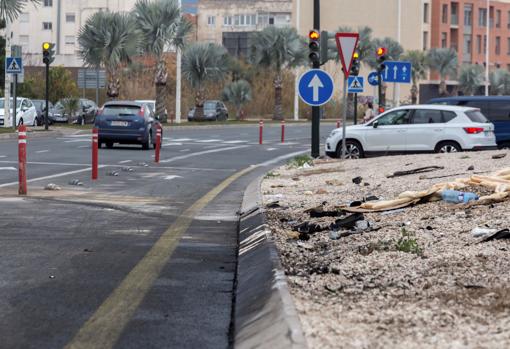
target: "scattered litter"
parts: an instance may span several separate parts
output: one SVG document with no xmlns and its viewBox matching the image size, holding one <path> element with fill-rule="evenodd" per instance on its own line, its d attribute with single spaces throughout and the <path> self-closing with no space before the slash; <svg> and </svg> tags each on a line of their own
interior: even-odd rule
<svg viewBox="0 0 510 349">
<path fill-rule="evenodd" d="M 445 168 L 441 166 L 426 166 L 428 167 L 424 167 L 411 170 L 403 171 L 397 171 L 395 172 L 391 175 L 387 176 L 387 178 L 394 178 L 394 177 L 410 175 L 414 174 L 430 172 L 443 169 Z"/>
<path fill-rule="evenodd" d="M 348 229 L 353 228 L 356 226 L 356 222 L 362 220 L 364 220 L 364 215 L 361 213 L 354 213 L 344 218 L 336 220 L 335 223 L 331 223 L 330 229 L 335 230 L 342 228 Z"/>
<path fill-rule="evenodd" d="M 352 179 L 352 181 L 353 183 L 358 185 L 362 182 L 363 178 L 359 176 Z"/>
<path fill-rule="evenodd" d="M 366 182 L 363 183 L 363 184 L 365 187 L 370 186 L 370 183 Z"/>
<path fill-rule="evenodd" d="M 134 171 L 133 168 L 129 167 L 123 167 L 120 169 L 124 172 L 132 172 Z"/>
<path fill-rule="evenodd" d="M 297 244 L 299 247 L 310 250 L 313 249 L 313 245 L 308 243 L 303 243 L 305 242 L 298 241 Z"/>
<path fill-rule="evenodd" d="M 375 196 L 371 195 L 373 196 L 369 196 L 364 199 L 364 201 L 378 201 L 379 199 L 379 197 Z"/>
<path fill-rule="evenodd" d="M 306 191 L 302 194 L 309 196 L 313 195 L 313 192 L 311 191 Z"/>
<path fill-rule="evenodd" d="M 467 171 L 472 171 L 476 168 L 472 165 L 468 167 Z"/>
<path fill-rule="evenodd" d="M 501 153 L 503 154 L 497 154 L 492 156 L 492 159 L 500 159 L 506 157 L 507 154 L 505 153 Z"/>
<path fill-rule="evenodd" d="M 311 219 L 312 218 L 333 217 L 338 217 L 343 215 L 344 213 L 345 212 L 336 210 L 328 211 L 324 211 L 323 206 L 319 206 L 317 207 L 306 210 L 305 209 L 305 213 L 309 213 Z"/>
<path fill-rule="evenodd" d="M 307 162 L 305 163 L 300 167 L 302 168 L 306 168 L 304 169 L 309 168 L 312 166 Z"/>
<path fill-rule="evenodd" d="M 314 233 L 323 231 L 327 229 L 318 224 L 306 222 L 303 223 L 298 225 L 293 228 L 295 232 L 296 231 L 300 233 L 308 234 L 312 234 Z"/>
<path fill-rule="evenodd" d="M 495 229 L 483 228 L 475 227 L 471 232 L 472 236 L 476 238 L 488 236 L 487 235 L 493 234 L 499 230 Z"/>
<path fill-rule="evenodd" d="M 70 181 L 69 182 L 68 184 L 70 185 L 77 186 L 82 186 L 84 185 L 82 181 L 81 183 L 81 181 L 77 179 L 74 179 Z"/>
<path fill-rule="evenodd" d="M 435 229 L 431 226 L 427 226 L 425 229 L 430 231 Z"/>
<path fill-rule="evenodd" d="M 349 203 L 349 207 L 358 207 L 362 205 L 363 203 L 363 201 L 359 201 L 359 200 L 357 201 L 353 201 Z"/>
<path fill-rule="evenodd" d="M 464 192 L 453 190 L 444 190 L 441 195 L 442 195 L 442 198 L 445 202 L 457 204 L 462 203 L 466 204 L 467 203 L 471 201 L 475 201 L 479 199 L 478 195 L 468 192 Z"/>
<path fill-rule="evenodd" d="M 149 165 L 148 164 L 144 162 L 141 162 L 137 164 L 137 166 L 148 167 Z"/>
<path fill-rule="evenodd" d="M 53 183 L 50 183 L 46 185 L 44 189 L 47 190 L 52 191 L 56 191 L 61 190 L 61 187 L 60 187 Z"/>
<path fill-rule="evenodd" d="M 510 237 L 510 230 L 508 229 L 502 229 L 504 230 L 500 230 L 482 239 L 480 242 L 486 242 L 494 240 L 507 239 L 509 239 Z"/>
<path fill-rule="evenodd" d="M 369 229 L 371 225 L 370 225 L 369 221 L 363 220 L 359 220 L 361 221 L 357 221 L 355 225 L 356 231 L 360 232 L 365 231 Z"/>
<path fill-rule="evenodd" d="M 420 176 L 419 179 L 421 180 L 425 180 L 436 179 L 452 177 L 457 176 L 464 175 L 467 173 L 456 173 L 454 174 L 450 174 L 446 175 L 436 176 L 429 177 L 425 175 Z"/>
<path fill-rule="evenodd" d="M 339 232 L 335 230 L 331 230 L 329 233 L 329 236 L 331 240 L 336 240 L 340 238 L 340 234 Z"/>
<path fill-rule="evenodd" d="M 110 171 L 106 174 L 109 176 L 119 176 L 119 172 L 114 170 L 113 170 L 111 171 Z"/>
<path fill-rule="evenodd" d="M 266 208 L 278 208 L 282 206 L 279 203 L 279 201 L 273 201 L 275 202 L 271 202 L 267 204 L 266 203 Z"/>
</svg>

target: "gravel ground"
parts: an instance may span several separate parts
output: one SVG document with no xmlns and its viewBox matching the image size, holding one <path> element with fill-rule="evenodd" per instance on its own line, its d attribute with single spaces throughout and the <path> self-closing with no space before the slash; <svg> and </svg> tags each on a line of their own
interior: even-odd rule
<svg viewBox="0 0 510 349">
<path fill-rule="evenodd" d="M 328 226 L 339 217 L 311 218 L 304 210 L 322 205 L 327 210 L 373 195 L 383 199 L 392 199 L 403 191 L 428 189 L 431 185 L 479 173 L 486 175 L 510 166 L 510 154 L 504 158 L 495 160 L 491 157 L 503 151 L 473 153 L 410 155 L 342 161 L 334 160 L 318 160 L 309 168 L 282 167 L 269 173 L 261 185 L 265 204 L 277 201 L 280 206 L 267 209 L 267 218 L 277 245 L 310 348 L 510 348 L 510 240 L 498 240 L 480 243 L 470 232 L 474 227 L 510 228 L 509 215 L 510 202 L 467 208 L 439 201 L 422 204 L 389 214 L 371 213 L 364 216 L 376 229 L 332 240 L 329 230 L 308 235 L 309 240 L 303 241 L 293 229 L 297 224 L 307 221 Z M 385 178 L 394 172 L 432 165 L 445 167 L 433 172 L 393 178 Z M 411 243 L 416 242 L 412 253 L 396 248 L 404 227 Z M 358 186 L 351 181 L 357 175 L 364 179 Z M 427 178 L 452 175 L 447 178 Z"/>
</svg>

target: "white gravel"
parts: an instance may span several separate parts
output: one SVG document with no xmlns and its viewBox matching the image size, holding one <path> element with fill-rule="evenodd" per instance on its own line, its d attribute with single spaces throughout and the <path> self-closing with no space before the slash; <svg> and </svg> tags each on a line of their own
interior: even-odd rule
<svg viewBox="0 0 510 349">
<path fill-rule="evenodd" d="M 403 212 L 386 215 L 378 213 L 365 214 L 366 219 L 374 223 L 378 230 L 331 240 L 327 230 L 313 234 L 308 241 L 300 241 L 291 227 L 305 221 L 327 224 L 334 222 L 335 218 L 310 218 L 304 210 L 325 203 L 324 209 L 328 210 L 340 205 L 372 195 L 391 200 L 403 191 L 427 189 L 434 184 L 478 173 L 488 174 L 510 166 L 510 153 L 504 159 L 492 160 L 491 156 L 502 151 L 472 153 L 411 155 L 342 161 L 334 160 L 318 160 L 311 168 L 280 168 L 270 173 L 262 183 L 265 204 L 277 200 L 282 207 L 267 209 L 268 222 L 274 235 L 310 348 L 510 348 L 510 239 L 481 243 L 469 233 L 474 227 L 510 228 L 509 214 L 510 202 L 475 207 L 467 209 L 442 202 L 428 203 L 407 208 Z M 417 254 L 399 251 L 396 247 L 403 226 L 413 235 L 422 252 Z M 446 167 L 433 172 L 386 179 L 392 172 L 433 165 Z M 361 185 L 354 184 L 351 179 L 357 176 L 364 177 Z M 454 175 L 448 178 L 422 179 L 443 175 Z M 473 164 L 474 171 L 467 170 Z"/>
</svg>

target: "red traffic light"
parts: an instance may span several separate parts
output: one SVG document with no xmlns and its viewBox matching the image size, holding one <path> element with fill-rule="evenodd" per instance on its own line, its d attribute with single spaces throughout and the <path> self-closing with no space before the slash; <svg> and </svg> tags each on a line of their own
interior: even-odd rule
<svg viewBox="0 0 510 349">
<path fill-rule="evenodd" d="M 379 107 L 378 109 L 378 113 L 381 114 L 385 112 L 385 108 L 383 107 Z"/>
<path fill-rule="evenodd" d="M 387 49 L 383 47 L 379 47 L 378 49 L 377 47 L 376 53 L 378 57 L 384 56 L 387 52 Z"/>
<path fill-rule="evenodd" d="M 319 40 L 320 39 L 320 35 L 319 31 L 315 30 L 310 30 L 309 35 L 309 39 L 315 41 Z"/>
</svg>

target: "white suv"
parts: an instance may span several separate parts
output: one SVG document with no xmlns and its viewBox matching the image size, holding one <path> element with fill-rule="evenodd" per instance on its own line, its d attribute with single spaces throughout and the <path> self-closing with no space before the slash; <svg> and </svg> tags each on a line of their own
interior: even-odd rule
<svg viewBox="0 0 510 349">
<path fill-rule="evenodd" d="M 346 158 L 360 158 L 370 153 L 432 152 L 456 152 L 464 150 L 496 149 L 496 143 L 493 124 L 488 121 L 479 109 L 455 106 L 425 105 L 415 105 L 395 108 L 380 115 L 366 124 L 346 127 Z M 327 155 L 333 157 L 340 157 L 342 152 L 342 127 L 332 131 L 326 141 L 325 150 Z"/>
</svg>

